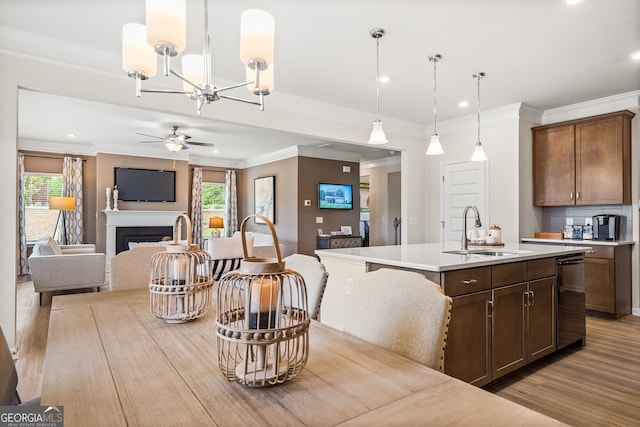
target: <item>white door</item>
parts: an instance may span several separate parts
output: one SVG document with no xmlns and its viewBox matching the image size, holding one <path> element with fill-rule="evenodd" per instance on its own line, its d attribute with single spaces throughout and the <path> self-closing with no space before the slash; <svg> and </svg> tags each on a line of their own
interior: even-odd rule
<svg viewBox="0 0 640 427">
<path fill-rule="evenodd" d="M 486 183 L 486 162 L 477 162 L 465 161 L 457 162 L 443 163 L 441 167 L 441 220 L 442 230 L 441 241 L 444 247 L 459 248 L 461 242 L 463 227 L 462 215 L 465 207 L 469 205 L 476 206 L 480 214 L 483 230 L 488 229 L 488 209 Z M 475 228 L 474 214 L 472 210 L 467 216 L 467 230 Z"/>
</svg>

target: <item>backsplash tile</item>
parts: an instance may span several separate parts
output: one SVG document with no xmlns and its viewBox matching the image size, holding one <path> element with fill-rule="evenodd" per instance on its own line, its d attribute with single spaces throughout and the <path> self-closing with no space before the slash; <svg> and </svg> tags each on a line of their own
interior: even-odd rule
<svg viewBox="0 0 640 427">
<path fill-rule="evenodd" d="M 632 205 L 604 205 L 600 206 L 578 206 L 556 207 L 542 207 L 542 231 L 555 232 L 562 232 L 566 223 L 566 218 L 571 217 L 574 225 L 585 225 L 585 218 L 590 218 L 596 215 L 605 214 L 612 214 L 621 216 L 620 235 L 620 240 L 632 240 Z"/>
</svg>

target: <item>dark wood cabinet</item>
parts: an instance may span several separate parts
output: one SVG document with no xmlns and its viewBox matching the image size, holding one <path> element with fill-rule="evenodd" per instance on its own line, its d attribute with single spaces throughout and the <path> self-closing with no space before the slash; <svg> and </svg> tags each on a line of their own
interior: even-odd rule
<svg viewBox="0 0 640 427">
<path fill-rule="evenodd" d="M 590 311 L 612 315 L 616 317 L 620 317 L 631 312 L 631 246 L 594 246 L 591 251 L 586 254 L 585 263 L 585 301 L 586 309 Z"/>
<path fill-rule="evenodd" d="M 539 358 L 554 351 L 556 347 L 556 296 L 555 257 L 537 260 L 509 263 L 492 266 L 446 272 L 441 275 L 441 284 L 446 294 L 452 297 L 453 303 L 445 353 L 444 372 L 449 375 L 478 386 L 482 386 Z"/>
<path fill-rule="evenodd" d="M 631 204 L 631 120 L 636 114 L 626 110 L 620 112 L 532 128 L 533 146 L 533 164 L 534 206 L 542 206 L 622 204 Z"/>
</svg>

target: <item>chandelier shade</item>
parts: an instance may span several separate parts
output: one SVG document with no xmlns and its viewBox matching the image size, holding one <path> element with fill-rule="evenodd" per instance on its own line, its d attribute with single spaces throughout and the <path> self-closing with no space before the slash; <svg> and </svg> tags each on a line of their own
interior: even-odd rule
<svg viewBox="0 0 640 427">
<path fill-rule="evenodd" d="M 164 48 L 168 48 L 171 56 L 181 53 L 186 48 L 186 4 L 185 0 L 146 0 L 145 5 L 146 12 L 145 16 L 147 28 L 147 41 L 158 53 L 162 53 Z"/>
<path fill-rule="evenodd" d="M 250 9 L 243 12 L 241 16 L 240 60 L 245 64 L 251 64 L 263 62 L 269 65 L 273 63 L 274 51 L 274 40 L 275 24 L 273 16 L 262 10 L 254 9 Z"/>
<path fill-rule="evenodd" d="M 444 151 L 442 146 L 440 142 L 440 138 L 437 134 L 433 134 L 435 135 L 432 135 L 426 153 L 428 155 L 439 155 L 444 154 Z"/>
<path fill-rule="evenodd" d="M 123 45 L 122 62 L 123 70 L 128 73 L 137 73 L 147 78 L 155 76 L 157 69 L 157 57 L 155 52 L 151 46 L 147 43 L 146 30 L 145 25 L 134 23 L 128 23 L 123 26 L 122 41 Z"/>
<path fill-rule="evenodd" d="M 429 155 L 440 155 L 444 153 L 444 151 L 440 142 L 439 136 L 437 133 L 437 97 L 436 74 L 436 63 L 443 58 L 440 54 L 434 54 L 428 58 L 433 64 L 433 90 L 434 94 L 433 109 L 433 114 L 434 128 L 426 154 Z"/>
<path fill-rule="evenodd" d="M 383 127 L 383 123 L 378 119 L 375 120 L 373 126 L 368 143 L 374 145 L 386 144 L 388 141 L 384 132 Z"/>
<path fill-rule="evenodd" d="M 199 86 L 203 83 L 204 79 L 203 71 L 204 67 L 204 59 L 202 55 L 194 54 L 190 54 L 182 56 L 182 74 L 185 79 L 183 82 L 183 90 L 188 93 L 193 93 L 194 89 L 194 85 Z"/>
</svg>

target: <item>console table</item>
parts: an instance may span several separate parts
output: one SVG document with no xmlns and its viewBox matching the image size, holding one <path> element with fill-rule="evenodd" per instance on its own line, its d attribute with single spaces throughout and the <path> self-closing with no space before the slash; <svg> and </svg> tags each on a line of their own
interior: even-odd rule
<svg viewBox="0 0 640 427">
<path fill-rule="evenodd" d="M 317 236 L 317 249 L 334 249 L 343 248 L 362 247 L 362 237 L 358 236 L 335 235 L 327 235 L 323 236 Z"/>
</svg>

